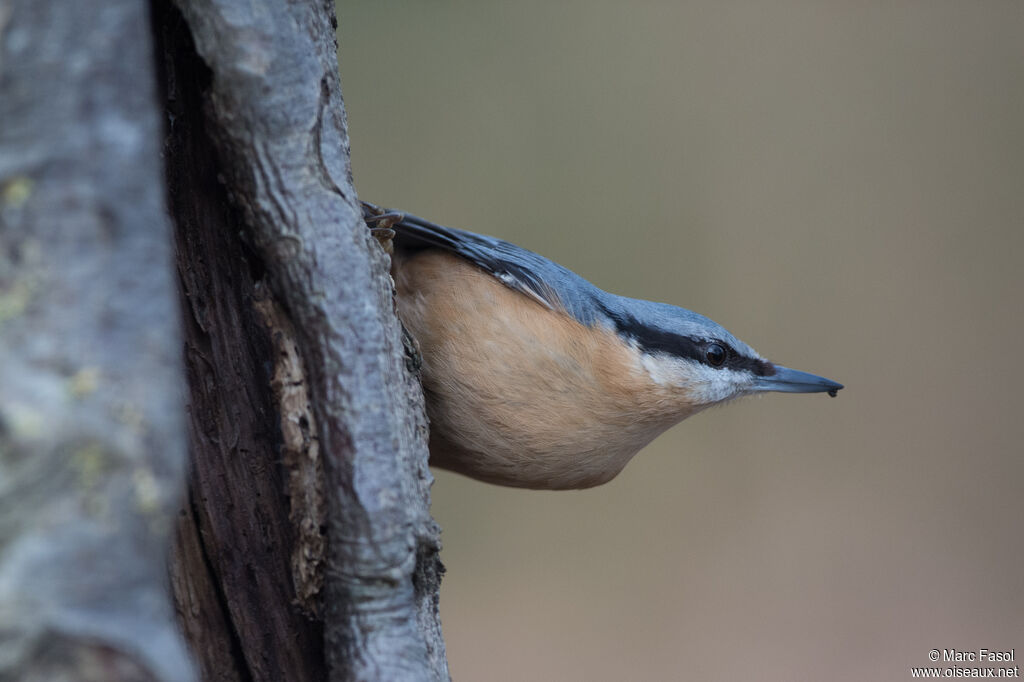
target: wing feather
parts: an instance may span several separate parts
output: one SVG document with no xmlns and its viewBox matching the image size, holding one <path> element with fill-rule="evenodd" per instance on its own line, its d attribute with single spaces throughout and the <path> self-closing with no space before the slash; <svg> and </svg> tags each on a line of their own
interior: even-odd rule
<svg viewBox="0 0 1024 682">
<path fill-rule="evenodd" d="M 388 226 L 395 231 L 394 244 L 397 249 L 416 250 L 431 248 L 439 248 L 465 259 L 496 278 L 506 286 L 527 296 L 550 309 L 571 312 L 562 297 L 546 276 L 554 274 L 559 283 L 566 284 L 573 280 L 586 282 L 570 271 L 535 253 L 500 239 L 439 225 L 409 214 L 388 212 L 382 214 L 380 209 L 364 202 L 364 217 L 368 223 L 380 222 L 383 215 Z"/>
</svg>

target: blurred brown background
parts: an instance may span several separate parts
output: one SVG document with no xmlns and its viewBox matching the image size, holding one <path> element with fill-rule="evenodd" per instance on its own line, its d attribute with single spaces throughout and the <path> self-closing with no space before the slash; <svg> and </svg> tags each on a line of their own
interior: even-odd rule
<svg viewBox="0 0 1024 682">
<path fill-rule="evenodd" d="M 502 237 L 551 257 L 612 292 L 678 304 L 709 315 L 773 360 L 846 383 L 838 399 L 774 394 L 696 416 L 649 445 L 613 483 L 590 491 L 547 493 L 507 490 L 436 471 L 432 508 L 444 529 L 442 613 L 452 673 L 457 680 L 910 679 L 909 666 L 927 666 L 929 649 L 1015 648 L 1024 660 L 1024 417 L 1022 413 L 1024 302 L 1024 2 L 611 2 L 607 0 L 503 3 L 366 1 L 340 3 L 342 79 L 349 116 L 355 178 L 361 197 L 448 224 Z"/>
</svg>

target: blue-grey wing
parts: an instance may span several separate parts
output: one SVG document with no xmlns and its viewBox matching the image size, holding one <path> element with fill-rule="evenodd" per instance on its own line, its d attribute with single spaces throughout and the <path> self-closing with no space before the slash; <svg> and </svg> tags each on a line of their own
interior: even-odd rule
<svg viewBox="0 0 1024 682">
<path fill-rule="evenodd" d="M 495 277 L 506 286 L 531 298 L 550 309 L 564 311 L 586 325 L 595 323 L 595 314 L 601 309 L 593 304 L 604 293 L 586 280 L 560 265 L 531 251 L 500 239 L 439 225 L 409 214 L 400 214 L 400 220 L 387 223 L 395 231 L 394 248 L 414 251 L 429 248 L 438 248 L 459 256 Z M 379 215 L 377 208 L 364 203 L 364 215 L 370 223 Z"/>
</svg>

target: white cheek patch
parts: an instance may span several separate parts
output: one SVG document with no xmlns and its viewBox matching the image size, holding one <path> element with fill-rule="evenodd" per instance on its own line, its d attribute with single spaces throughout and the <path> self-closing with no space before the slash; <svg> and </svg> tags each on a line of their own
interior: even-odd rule
<svg viewBox="0 0 1024 682">
<path fill-rule="evenodd" d="M 640 364 L 647 376 L 657 385 L 677 387 L 686 390 L 694 404 L 706 405 L 723 401 L 743 393 L 751 385 L 752 377 L 748 372 L 739 372 L 725 368 L 714 368 L 698 362 L 677 358 L 662 354 L 640 353 Z"/>
<path fill-rule="evenodd" d="M 684 365 L 685 361 L 663 355 L 653 355 L 641 352 L 639 355 L 642 368 L 653 382 L 660 386 L 676 386 L 680 384 L 680 380 L 685 378 L 689 373 Z"/>
<path fill-rule="evenodd" d="M 709 404 L 718 402 L 737 396 L 750 382 L 749 372 L 737 372 L 727 368 L 717 369 L 698 363 L 689 363 L 692 365 L 690 375 L 691 379 L 689 388 L 694 399 L 701 404 Z"/>
</svg>

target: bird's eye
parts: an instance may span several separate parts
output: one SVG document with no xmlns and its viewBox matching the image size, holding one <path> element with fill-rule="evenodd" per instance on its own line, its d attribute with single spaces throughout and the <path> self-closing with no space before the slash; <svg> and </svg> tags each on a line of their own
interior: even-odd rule
<svg viewBox="0 0 1024 682">
<path fill-rule="evenodd" d="M 715 367 L 719 367 L 724 364 L 727 355 L 725 349 L 720 345 L 716 343 L 708 345 L 705 352 L 708 363 Z"/>
</svg>

